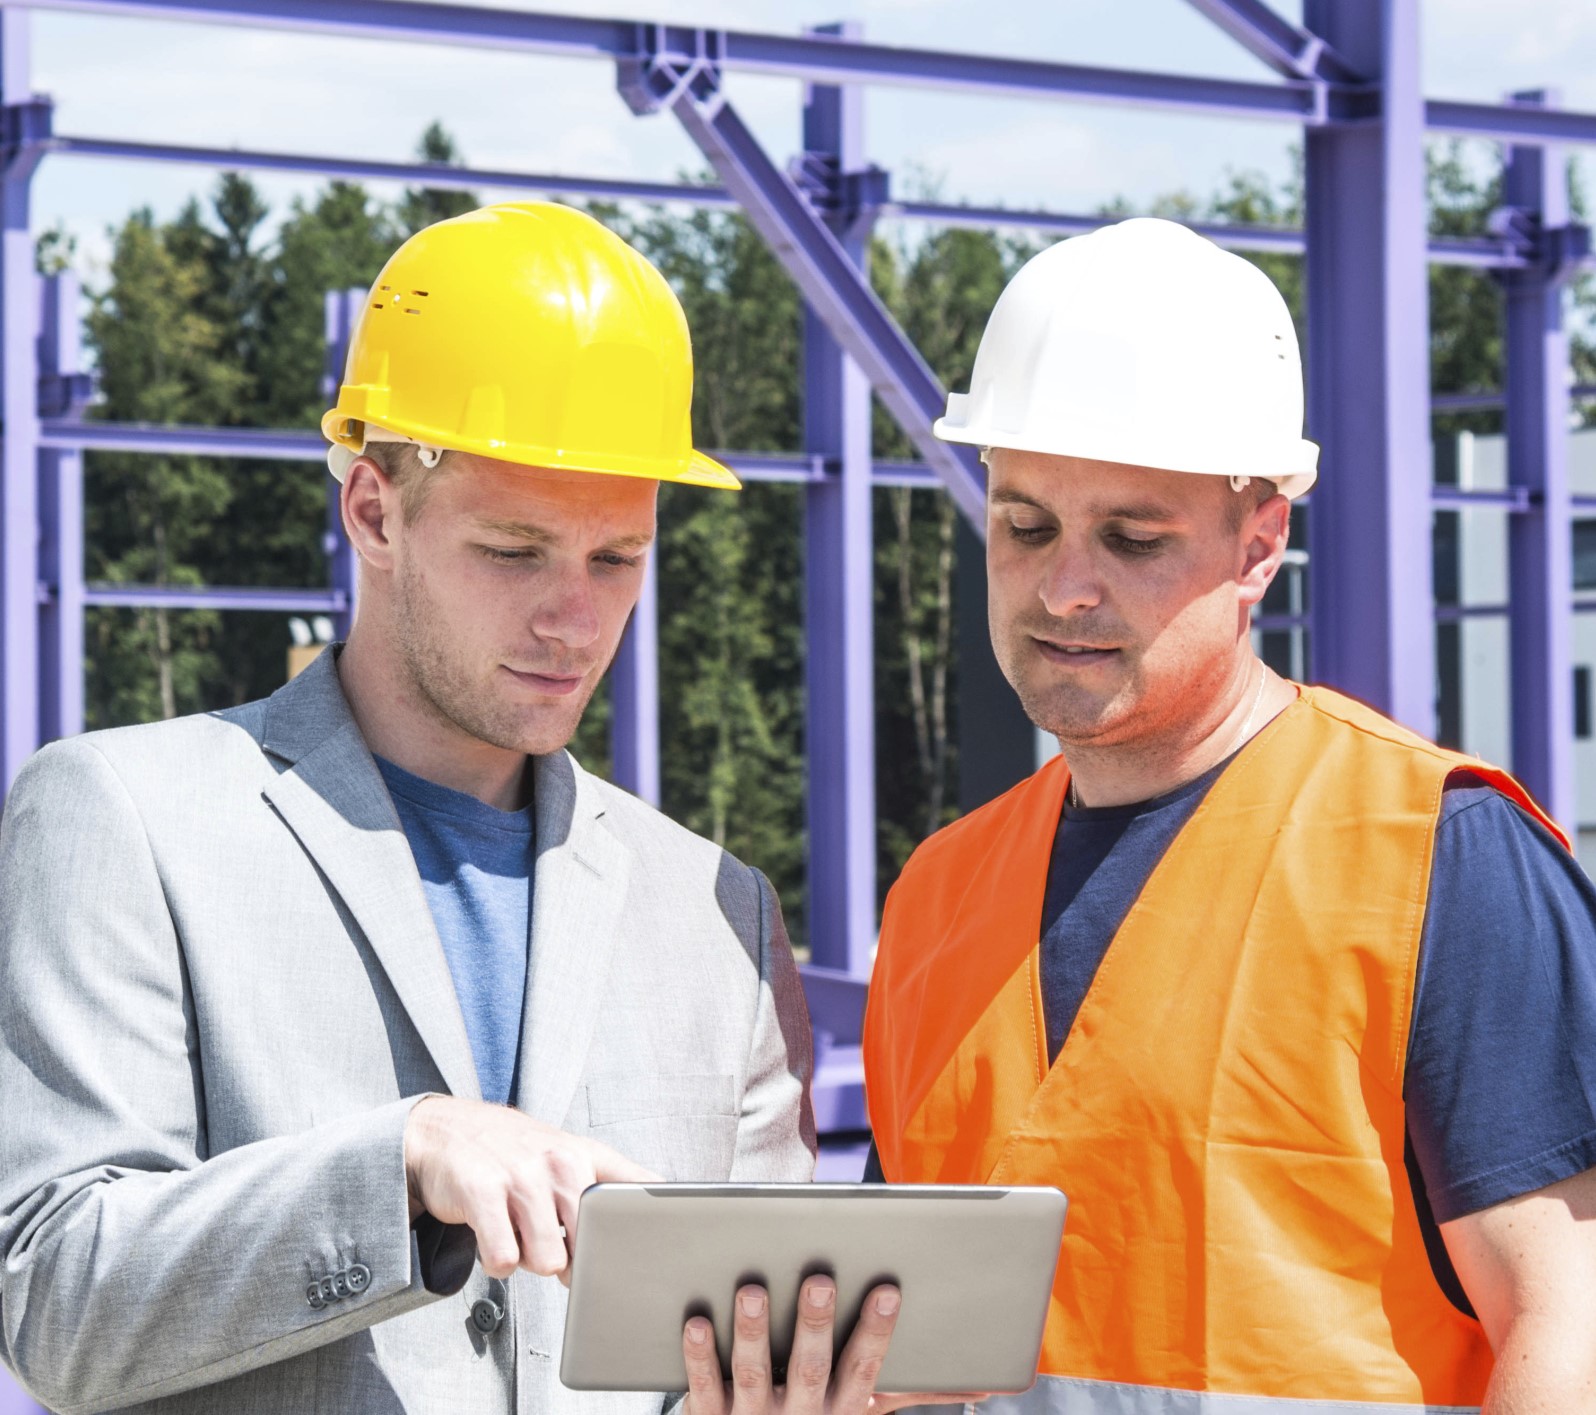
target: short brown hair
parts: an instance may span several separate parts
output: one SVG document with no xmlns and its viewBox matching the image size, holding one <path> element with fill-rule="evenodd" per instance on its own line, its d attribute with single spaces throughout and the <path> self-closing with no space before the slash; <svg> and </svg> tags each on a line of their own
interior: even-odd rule
<svg viewBox="0 0 1596 1415">
<path fill-rule="evenodd" d="M 1232 532 L 1239 531 L 1247 516 L 1279 492 L 1277 483 L 1267 479 L 1252 477 L 1245 488 L 1232 493 L 1227 503 L 1227 521 Z"/>
<path fill-rule="evenodd" d="M 445 449 L 435 464 L 429 468 L 422 462 L 418 445 L 411 442 L 368 441 L 363 454 L 375 462 L 400 493 L 404 523 L 411 524 L 419 518 L 426 498 L 441 473 L 446 470 L 455 454 Z"/>
</svg>

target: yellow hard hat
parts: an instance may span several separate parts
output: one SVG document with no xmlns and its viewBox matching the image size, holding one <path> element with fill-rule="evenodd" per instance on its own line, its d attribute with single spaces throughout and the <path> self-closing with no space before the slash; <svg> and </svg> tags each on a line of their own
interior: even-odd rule
<svg viewBox="0 0 1596 1415">
<path fill-rule="evenodd" d="M 646 259 L 592 217 L 553 203 L 507 203 L 480 209 L 427 227 L 404 242 L 383 267 L 354 329 L 337 406 L 322 417 L 322 432 L 334 445 L 328 461 L 339 479 L 369 440 L 401 440 L 518 463 L 735 489 L 741 484 L 728 469 L 692 448 L 690 421 L 692 355 L 685 315 L 667 282 Z"/>
</svg>

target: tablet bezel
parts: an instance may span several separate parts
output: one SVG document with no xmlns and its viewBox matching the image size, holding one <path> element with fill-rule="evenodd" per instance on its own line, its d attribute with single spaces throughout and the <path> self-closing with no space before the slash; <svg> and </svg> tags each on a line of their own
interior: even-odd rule
<svg viewBox="0 0 1596 1415">
<path fill-rule="evenodd" d="M 561 1367 L 561 1383 L 575 1390 L 680 1390 L 685 1383 L 680 1330 L 688 1315 L 706 1314 L 714 1323 L 723 1370 L 730 1364 L 731 1299 L 740 1284 L 763 1280 L 771 1296 L 772 1357 L 779 1374 L 789 1348 L 799 1283 L 811 1273 L 825 1271 L 838 1281 L 838 1351 L 870 1287 L 891 1279 L 904 1288 L 904 1305 L 878 1388 L 926 1393 L 1025 1390 L 1034 1380 L 1067 1208 L 1065 1196 L 1054 1188 L 926 1185 L 684 1183 L 592 1186 L 582 1197 Z"/>
</svg>

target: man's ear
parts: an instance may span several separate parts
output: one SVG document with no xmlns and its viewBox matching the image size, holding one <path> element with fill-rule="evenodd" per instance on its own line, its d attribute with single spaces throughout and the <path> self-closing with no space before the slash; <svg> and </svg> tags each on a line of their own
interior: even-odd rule
<svg viewBox="0 0 1596 1415">
<path fill-rule="evenodd" d="M 391 571 L 394 562 L 393 533 L 401 522 L 402 510 L 399 490 L 373 458 L 362 455 L 353 460 L 347 471 L 340 495 L 341 515 L 345 531 L 355 551 L 363 562 L 378 570 Z"/>
<path fill-rule="evenodd" d="M 1289 539 L 1290 502 L 1284 495 L 1276 494 L 1260 504 L 1244 521 L 1241 531 L 1243 556 L 1238 584 L 1240 604 L 1248 609 L 1261 601 L 1284 561 Z"/>
</svg>

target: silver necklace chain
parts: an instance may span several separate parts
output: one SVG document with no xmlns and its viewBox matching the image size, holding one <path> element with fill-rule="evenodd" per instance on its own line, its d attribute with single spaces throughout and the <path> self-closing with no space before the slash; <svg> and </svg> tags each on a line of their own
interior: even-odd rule
<svg viewBox="0 0 1596 1415">
<path fill-rule="evenodd" d="M 1257 713 L 1270 672 L 1267 665 L 1261 664 L 1258 686 L 1249 711 L 1239 730 L 1217 760 L 1224 761 L 1245 743 Z M 1081 803 L 1073 774 L 1068 785 L 1066 803 L 1072 809 L 1081 809 Z"/>
</svg>

